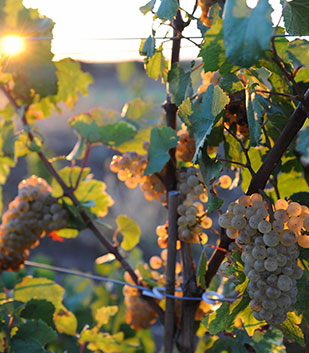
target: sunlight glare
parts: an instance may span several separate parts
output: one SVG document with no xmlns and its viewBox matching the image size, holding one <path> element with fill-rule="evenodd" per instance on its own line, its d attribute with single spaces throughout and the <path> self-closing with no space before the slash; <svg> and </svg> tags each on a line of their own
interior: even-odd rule
<svg viewBox="0 0 309 353">
<path fill-rule="evenodd" d="M 258 0 L 247 0 L 246 3 L 249 8 L 254 9 L 256 6 L 258 2 Z"/>
<path fill-rule="evenodd" d="M 7 35 L 2 38 L 1 43 L 1 50 L 5 55 L 14 56 L 18 55 L 20 53 L 24 50 L 25 46 L 24 40 L 22 37 L 15 35 Z"/>
</svg>

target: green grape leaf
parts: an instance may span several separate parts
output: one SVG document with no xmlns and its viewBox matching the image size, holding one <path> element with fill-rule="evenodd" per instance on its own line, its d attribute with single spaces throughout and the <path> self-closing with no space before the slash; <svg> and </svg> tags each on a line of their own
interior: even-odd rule
<svg viewBox="0 0 309 353">
<path fill-rule="evenodd" d="M 287 318 L 280 326 L 280 327 L 283 331 L 286 337 L 291 340 L 295 341 L 300 345 L 304 347 L 305 347 L 304 335 L 300 327 L 299 326 L 301 322 L 301 316 L 297 316 L 294 312 L 290 312 L 288 313 L 287 314 Z"/>
<path fill-rule="evenodd" d="M 284 22 L 286 30 L 289 34 L 297 36 L 309 36 L 309 24 L 308 20 L 309 16 L 309 4 L 307 0 L 295 0 L 291 1 L 281 0 L 281 4 L 283 5 L 285 9 L 283 15 Z"/>
<path fill-rule="evenodd" d="M 119 145 L 131 139 L 135 136 L 136 132 L 136 128 L 131 124 L 127 122 L 123 121 L 118 121 L 112 124 L 104 125 L 102 127 L 103 121 L 103 116 L 99 121 L 98 117 L 94 117 L 90 114 L 81 114 L 72 118 L 69 123 L 72 128 L 77 132 L 79 136 L 83 138 L 90 143 L 100 143 L 111 146 Z"/>
<path fill-rule="evenodd" d="M 140 7 L 139 10 L 145 15 L 149 12 L 153 10 L 156 0 L 152 0 L 148 2 L 145 5 Z"/>
<path fill-rule="evenodd" d="M 80 343 L 84 343 L 89 342 L 87 348 L 92 351 L 100 351 L 108 353 L 117 353 L 124 352 L 123 340 L 124 340 L 124 332 L 119 332 L 113 335 L 106 333 L 98 332 L 97 328 L 95 327 L 92 329 L 83 330 L 78 341 Z"/>
<path fill-rule="evenodd" d="M 158 18 L 165 21 L 166 20 L 172 21 L 175 16 L 176 16 L 178 8 L 178 1 L 176 0 L 161 0 L 161 3 L 158 9 L 157 14 Z"/>
<path fill-rule="evenodd" d="M 42 346 L 35 343 L 26 342 L 22 340 L 14 339 L 11 342 L 11 346 L 14 353 L 53 353 L 50 351 L 48 351 L 43 348 L 42 347 Z"/>
<path fill-rule="evenodd" d="M 216 22 L 206 33 L 202 47 L 198 56 L 202 58 L 203 62 L 203 67 L 205 72 L 218 70 L 226 61 L 225 51 L 223 41 L 222 24 L 222 20 L 217 20 Z"/>
<path fill-rule="evenodd" d="M 2 157 L 0 152 L 0 185 L 3 184 L 1 185 L 5 184 L 7 178 L 10 172 L 10 167 L 16 166 L 15 165 L 15 161 L 7 157 Z"/>
<path fill-rule="evenodd" d="M 189 97 L 187 99 L 183 101 L 179 107 L 178 111 L 178 115 L 181 120 L 187 125 L 187 127 L 191 126 L 191 122 L 190 122 L 189 118 L 193 113 L 193 109 L 191 101 Z"/>
<path fill-rule="evenodd" d="M 11 317 L 13 316 L 22 309 L 25 305 L 23 302 L 15 300 L 8 300 L 10 301 L 5 301 L 0 304 L 0 311 L 1 315 L 9 316 Z M 6 299 L 5 297 L 4 299 Z"/>
<path fill-rule="evenodd" d="M 306 40 L 296 39 L 296 40 L 289 42 L 288 43 L 287 51 L 289 59 L 294 62 L 296 62 L 298 66 L 304 66 L 308 68 L 309 66 L 309 42 Z M 307 74 L 308 76 L 308 72 L 307 70 Z"/>
<path fill-rule="evenodd" d="M 308 207 L 309 207 L 309 192 L 296 192 L 298 193 L 294 193 L 288 198 L 291 200 L 295 202 L 297 202 Z"/>
<path fill-rule="evenodd" d="M 242 320 L 243 326 L 247 332 L 249 336 L 251 336 L 255 333 L 254 332 L 262 325 L 267 323 L 263 321 L 262 322 L 257 320 L 254 318 L 252 309 L 251 309 L 248 304 L 247 306 L 244 310 L 239 313 L 238 317 Z"/>
<path fill-rule="evenodd" d="M 14 299 L 23 302 L 27 302 L 32 299 L 44 299 L 50 302 L 54 305 L 56 309 L 60 308 L 62 305 L 62 300 L 65 290 L 61 286 L 50 280 L 45 278 L 34 278 L 30 276 L 25 276 L 22 281 L 15 286 L 14 291 Z"/>
<path fill-rule="evenodd" d="M 122 110 L 122 117 L 125 118 L 131 119 L 135 121 L 139 121 L 141 117 L 149 111 L 150 107 L 150 105 L 146 103 L 140 98 L 137 98 L 132 100 L 125 104 Z"/>
<path fill-rule="evenodd" d="M 157 80 L 161 75 L 162 81 L 162 82 L 166 82 L 167 80 L 168 66 L 168 62 L 164 56 L 163 53 L 163 49 L 162 44 L 159 49 L 156 49 L 154 55 L 152 55 L 146 63 L 146 72 L 149 77 L 154 79 Z"/>
<path fill-rule="evenodd" d="M 271 18 L 270 16 L 272 9 L 267 0 L 260 0 L 254 9 L 250 9 L 243 0 L 229 0 L 226 4 L 224 9 L 225 13 L 223 21 L 224 44 L 226 51 L 226 56 L 229 61 L 234 64 L 243 67 L 249 67 L 256 63 L 264 54 L 264 52 L 270 48 L 270 41 L 273 31 Z"/>
<path fill-rule="evenodd" d="M 53 320 L 53 315 L 55 311 L 55 306 L 50 302 L 44 299 L 30 299 L 26 304 L 20 316 L 27 319 L 41 320 L 45 322 L 46 324 L 50 326 L 52 324 Z"/>
<path fill-rule="evenodd" d="M 139 54 L 142 56 L 146 56 L 146 61 L 154 55 L 156 50 L 155 47 L 155 38 L 152 36 L 150 36 L 145 39 L 142 39 L 141 42 L 139 50 Z"/>
<path fill-rule="evenodd" d="M 193 160 L 195 160 L 200 150 L 203 146 L 205 142 L 207 137 L 211 131 L 216 118 L 222 111 L 224 109 L 225 105 L 229 103 L 229 99 L 227 95 L 223 92 L 221 88 L 212 84 L 208 86 L 207 91 L 202 94 L 202 98 L 203 100 L 199 107 L 193 107 L 193 114 L 188 117 L 192 125 L 189 127 L 190 135 L 194 135 L 196 146 L 196 152 Z"/>
<path fill-rule="evenodd" d="M 208 201 L 207 205 L 208 209 L 208 213 L 210 213 L 214 210 L 220 208 L 224 200 L 219 199 L 217 195 L 213 189 L 212 191 L 212 184 L 219 176 L 221 172 L 222 168 L 222 163 L 210 158 L 207 153 L 207 148 L 204 147 L 198 156 L 198 160 L 202 176 L 204 183 L 207 188 L 208 192 Z"/>
<path fill-rule="evenodd" d="M 88 91 L 88 86 L 94 81 L 91 75 L 82 71 L 79 63 L 71 59 L 66 58 L 62 60 L 55 63 L 57 69 L 58 85 L 58 92 L 55 98 L 57 102 L 64 102 L 68 107 L 73 108 L 75 103 L 79 97 L 79 93 L 86 96 Z"/>
<path fill-rule="evenodd" d="M 207 258 L 206 251 L 203 249 L 201 253 L 198 265 L 197 272 L 197 277 L 196 282 L 197 280 L 197 285 L 200 286 L 205 290 L 206 290 L 205 275 L 206 275 L 207 267 Z"/>
<path fill-rule="evenodd" d="M 77 324 L 78 324 L 77 319 L 74 314 L 70 311 L 63 307 L 58 310 L 57 311 L 54 316 L 54 323 L 58 332 L 68 334 L 66 335 L 76 336 Z"/>
<path fill-rule="evenodd" d="M 269 329 L 265 332 L 260 331 L 256 330 L 252 338 L 252 340 L 250 340 L 249 344 L 253 346 L 257 353 L 273 352 L 274 353 L 286 353 L 285 347 L 283 344 L 283 335 L 281 331 L 273 328 L 274 329 Z"/>
<path fill-rule="evenodd" d="M 148 175 L 152 174 L 156 172 L 160 172 L 164 166 L 168 161 L 170 157 L 169 154 L 169 150 L 176 147 L 178 140 L 178 138 L 175 130 L 169 127 L 164 126 L 162 127 L 156 127 L 151 130 L 150 143 L 148 154 L 148 164 L 144 174 Z"/>
<path fill-rule="evenodd" d="M 126 142 L 114 148 L 123 153 L 127 151 L 135 151 L 140 154 L 145 154 L 146 152 L 143 146 L 145 141 L 149 141 L 150 140 L 151 130 L 155 127 L 153 126 L 149 126 L 149 127 L 142 129 L 140 129 L 132 140 Z"/>
<path fill-rule="evenodd" d="M 178 63 L 174 63 L 176 64 L 173 64 L 171 69 L 168 74 L 169 89 L 172 97 L 173 102 L 178 106 L 180 105 L 187 96 L 191 96 L 193 92 L 192 89 L 192 82 L 190 74 L 190 72 L 185 73 L 183 69 L 181 67 L 180 68 Z"/>
<path fill-rule="evenodd" d="M 44 346 L 48 343 L 53 341 L 57 339 L 57 333 L 42 320 L 36 321 L 28 321 L 19 325 L 17 333 L 13 336 L 12 345 L 14 341 L 23 341 L 26 343 L 31 343 L 39 345 Z"/>
<path fill-rule="evenodd" d="M 103 325 L 107 324 L 109 321 L 110 317 L 115 315 L 118 311 L 118 306 L 105 306 L 98 309 L 97 310 L 95 316 L 95 318 L 97 322 L 97 327 L 99 328 Z"/>
<path fill-rule="evenodd" d="M 294 170 L 287 173 L 283 173 L 279 174 L 278 179 L 278 189 L 280 190 L 280 194 L 282 198 L 288 198 L 293 194 L 298 192 L 302 192 L 308 190 L 308 185 L 306 181 L 301 172 L 298 172 Z M 293 185 L 292 189 L 291 185 Z"/>
<path fill-rule="evenodd" d="M 247 91 L 246 94 L 246 100 L 247 116 L 250 134 L 250 146 L 256 147 L 259 144 L 261 136 L 261 128 L 260 124 L 263 117 L 264 113 L 263 107 L 259 104 L 259 95 L 255 93 L 251 93 Z"/>
<path fill-rule="evenodd" d="M 34 92 L 43 97 L 57 93 L 57 85 L 56 66 L 52 61 L 53 55 L 51 51 L 51 41 L 47 40 L 28 40 L 24 39 L 24 50 L 14 56 L 7 55 L 1 48 L 2 65 L 4 72 L 13 73 L 15 83 L 13 88 L 13 92 L 16 97 L 21 97 L 25 101 L 31 102 Z M 1 33 L 6 33 L 19 35 L 25 37 L 52 37 L 52 30 L 54 25 L 52 21 L 40 15 L 38 11 L 33 9 L 26 9 L 22 4 L 22 0 L 8 0 L 0 4 L 0 22 L 1 24 L 0 29 Z"/>
<path fill-rule="evenodd" d="M 228 321 L 229 317 L 229 304 L 227 303 L 223 303 L 217 310 L 205 317 L 202 321 L 202 322 L 206 329 L 210 334 L 214 335 L 224 330 Z"/>
<path fill-rule="evenodd" d="M 309 143 L 308 145 L 309 137 L 309 126 L 307 126 L 300 131 L 299 132 L 297 138 L 296 145 L 296 149 L 301 155 L 301 161 L 304 165 L 308 165 L 309 163 Z"/>
<path fill-rule="evenodd" d="M 124 250 L 128 251 L 133 249 L 138 243 L 140 239 L 141 231 L 139 227 L 136 222 L 126 215 L 121 215 L 116 218 L 116 222 L 118 227 L 118 231 L 123 235 L 123 240 L 121 244 L 121 246 Z"/>
<path fill-rule="evenodd" d="M 14 161 L 15 155 L 15 140 L 14 125 L 12 121 L 6 120 L 0 120 L 0 156 L 6 157 Z"/>
<path fill-rule="evenodd" d="M 235 73 L 231 73 L 221 77 L 219 85 L 225 92 L 234 93 L 240 91 L 244 89 L 244 87 L 242 83 L 239 79 Z"/>
</svg>

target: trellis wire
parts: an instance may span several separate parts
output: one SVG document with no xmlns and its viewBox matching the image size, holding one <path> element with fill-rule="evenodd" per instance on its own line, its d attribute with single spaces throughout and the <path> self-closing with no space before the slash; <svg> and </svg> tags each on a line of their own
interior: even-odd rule
<svg viewBox="0 0 309 353">
<path fill-rule="evenodd" d="M 30 261 L 26 261 L 23 263 L 27 266 L 35 267 L 75 276 L 91 279 L 97 281 L 102 281 L 124 286 L 129 286 L 141 290 L 143 295 L 152 297 L 161 300 L 165 297 L 173 298 L 179 300 L 187 300 L 200 301 L 202 300 L 209 304 L 216 304 L 216 302 L 233 302 L 240 298 L 227 298 L 220 294 L 214 291 L 205 291 L 201 297 L 189 297 L 183 296 L 181 297 L 165 293 L 165 287 L 155 287 L 152 289 L 146 287 L 125 282 L 113 279 L 107 277 L 84 273 L 82 272 L 64 268 L 45 264 Z M 183 291 L 179 288 L 177 288 L 176 291 L 181 292 Z"/>
</svg>

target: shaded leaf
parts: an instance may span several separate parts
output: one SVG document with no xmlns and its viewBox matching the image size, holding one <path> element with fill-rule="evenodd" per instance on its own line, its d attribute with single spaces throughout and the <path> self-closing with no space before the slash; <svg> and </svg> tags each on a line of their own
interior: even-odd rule
<svg viewBox="0 0 309 353">
<path fill-rule="evenodd" d="M 28 321 L 19 325 L 17 333 L 14 336 L 12 340 L 12 345 L 15 340 L 22 341 L 39 345 L 44 347 L 48 343 L 53 341 L 57 339 L 57 333 L 42 320 L 37 321 Z"/>
<path fill-rule="evenodd" d="M 32 319 L 37 320 L 41 319 L 43 321 L 48 325 L 51 325 L 53 321 L 53 315 L 55 311 L 55 306 L 50 302 L 44 299 L 32 299 L 27 302 L 25 307 L 21 313 L 21 317 L 23 317 L 27 319 Z"/>
<path fill-rule="evenodd" d="M 260 0 L 254 9 L 250 9 L 243 0 L 229 0 L 225 5 L 224 9 L 225 13 L 223 23 L 224 43 L 226 51 L 226 56 L 229 61 L 234 64 L 243 67 L 250 67 L 259 60 L 270 47 L 270 41 L 273 31 L 271 18 L 270 16 L 272 9 L 267 0 Z"/>
<path fill-rule="evenodd" d="M 207 269 L 207 258 L 206 251 L 203 249 L 201 253 L 197 269 L 197 279 L 196 281 L 198 286 L 200 286 L 204 289 L 206 289 L 205 277 Z"/>
<path fill-rule="evenodd" d="M 256 147 L 259 144 L 261 135 L 261 130 L 260 123 L 263 116 L 263 111 L 261 106 L 259 103 L 258 98 L 256 93 L 251 93 L 247 91 L 246 94 L 246 100 L 247 116 L 250 134 L 250 146 Z"/>
<path fill-rule="evenodd" d="M 173 102 L 178 106 L 181 104 L 186 97 L 192 95 L 192 82 L 190 74 L 190 72 L 185 73 L 183 69 L 178 65 L 180 64 L 175 63 L 172 67 L 168 74 L 169 89 L 172 96 Z"/>
<path fill-rule="evenodd" d="M 283 17 L 286 30 L 289 34 L 297 36 L 297 35 L 301 36 L 305 36 L 309 35 L 309 24 L 308 20 L 309 16 L 309 4 L 307 0 L 295 0 L 291 1 L 281 0 L 281 4 L 284 6 L 285 10 L 283 14 Z"/>
<path fill-rule="evenodd" d="M 143 6 L 142 6 L 139 8 L 141 12 L 145 15 L 153 9 L 155 4 L 156 0 L 152 0 L 150 1 Z"/>
<path fill-rule="evenodd" d="M 155 54 L 155 38 L 152 36 L 150 36 L 145 39 L 142 40 L 140 46 L 139 51 L 140 55 L 145 56 L 146 56 L 146 61 L 150 58 Z"/>
<path fill-rule="evenodd" d="M 301 155 L 301 161 L 305 166 L 309 165 L 309 143 L 308 145 L 309 137 L 309 126 L 307 126 L 300 131 L 299 132 L 297 138 L 296 145 L 296 149 Z"/>
<path fill-rule="evenodd" d="M 218 309 L 203 319 L 202 322 L 205 327 L 210 334 L 214 335 L 224 330 L 226 326 L 229 316 L 229 307 L 228 303 L 223 303 Z"/>
<path fill-rule="evenodd" d="M 168 161 L 170 157 L 169 152 L 170 149 L 176 147 L 178 140 L 178 138 L 175 130 L 169 127 L 164 126 L 162 127 L 156 127 L 151 130 L 150 145 L 148 151 L 148 164 L 146 169 L 144 173 L 146 175 L 152 174 L 156 172 L 160 172 L 164 166 Z"/>
<path fill-rule="evenodd" d="M 161 0 L 161 3 L 159 7 L 157 12 L 157 16 L 162 20 L 168 20 L 172 21 L 173 19 L 176 15 L 178 8 L 178 1 L 176 0 Z"/>
<path fill-rule="evenodd" d="M 121 246 L 124 250 L 128 251 L 133 249 L 138 243 L 140 238 L 141 232 L 141 231 L 137 223 L 127 216 L 125 215 L 121 215 L 116 218 L 116 222 L 118 227 L 119 232 L 123 235 L 123 240 L 121 244 Z"/>
</svg>

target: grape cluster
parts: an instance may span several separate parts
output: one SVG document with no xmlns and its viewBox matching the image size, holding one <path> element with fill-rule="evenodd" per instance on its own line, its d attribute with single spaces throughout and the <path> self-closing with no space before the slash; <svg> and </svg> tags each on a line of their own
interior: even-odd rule
<svg viewBox="0 0 309 353">
<path fill-rule="evenodd" d="M 211 218 L 207 217 L 207 213 L 204 211 L 204 207 L 202 203 L 197 201 L 198 199 L 203 202 L 207 202 L 208 200 L 207 191 L 204 185 L 201 181 L 200 173 L 198 169 L 194 167 L 183 169 L 179 172 L 178 179 L 179 183 L 178 187 L 180 192 L 184 197 L 184 201 L 178 206 L 177 211 L 180 216 L 177 221 L 178 227 L 178 238 L 182 241 L 195 243 L 201 241 L 202 243 L 206 243 L 208 239 L 207 235 L 203 232 L 203 228 L 207 229 L 211 228 L 212 224 Z"/>
<path fill-rule="evenodd" d="M 182 126 L 181 130 L 178 130 L 177 135 L 179 138 L 178 143 L 176 147 L 176 159 L 180 161 L 188 162 L 192 161 L 195 151 L 195 139 L 189 135 L 189 134 L 185 125 L 183 123 Z"/>
<path fill-rule="evenodd" d="M 156 311 L 141 297 L 137 288 L 126 285 L 123 288 L 123 294 L 125 298 L 124 300 L 126 307 L 126 315 L 125 317 L 126 321 L 134 330 L 145 329 L 149 327 L 156 321 L 157 315 Z M 128 273 L 125 273 L 125 278 L 126 282 L 131 284 L 135 284 Z"/>
<path fill-rule="evenodd" d="M 17 271 L 24 266 L 22 265 L 29 255 L 29 249 L 36 247 L 39 243 L 39 239 L 41 238 L 48 232 L 63 228 L 66 226 L 68 218 L 68 212 L 60 205 L 56 199 L 51 196 L 51 188 L 46 181 L 33 175 L 19 184 L 17 197 L 9 204 L 9 208 L 4 214 L 2 218 L 2 223 L 0 227 L 0 272 L 4 270 Z"/>
<path fill-rule="evenodd" d="M 144 172 L 147 166 L 147 158 L 143 155 L 139 154 L 136 152 L 132 152 L 128 151 L 130 152 L 125 152 L 122 156 L 118 155 L 113 156 L 113 158 L 110 164 L 110 171 L 117 173 L 118 179 L 124 182 L 127 187 L 133 189 L 140 185 L 140 189 L 144 192 L 144 196 L 146 200 L 150 201 L 157 200 L 166 205 L 166 194 L 164 185 L 160 178 L 156 175 L 151 175 L 145 176 Z"/>
<path fill-rule="evenodd" d="M 243 249 L 241 257 L 244 264 L 244 272 L 248 279 L 248 285 L 247 290 L 251 300 L 249 304 L 253 312 L 254 317 L 258 320 L 264 320 L 270 324 L 276 325 L 282 323 L 286 318 L 286 313 L 290 311 L 292 306 L 296 301 L 297 291 L 296 280 L 301 278 L 303 270 L 296 264 L 299 254 L 295 224 L 290 228 L 289 220 L 301 215 L 301 206 L 293 202 L 288 204 L 285 200 L 278 200 L 276 204 L 277 209 L 274 215 L 274 221 L 270 222 L 269 212 L 260 194 L 253 194 L 249 196 L 243 195 L 238 201 L 230 204 L 226 213 L 219 217 L 218 222 L 221 227 L 226 228 L 226 234 L 238 244 Z M 280 208 L 284 205 L 287 209 Z"/>
<path fill-rule="evenodd" d="M 206 91 L 207 90 L 209 85 L 213 84 L 214 86 L 219 85 L 221 78 L 221 76 L 219 72 L 218 71 L 212 72 L 210 71 L 206 72 L 202 71 L 201 73 L 202 83 L 199 87 L 197 92 L 199 95 Z"/>
</svg>

